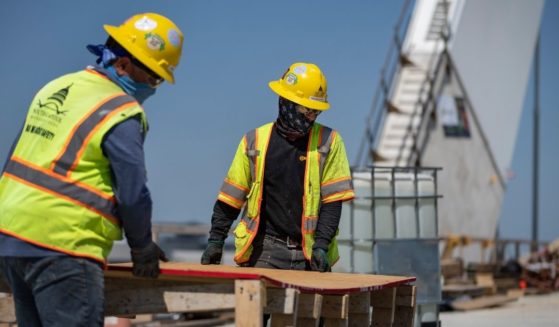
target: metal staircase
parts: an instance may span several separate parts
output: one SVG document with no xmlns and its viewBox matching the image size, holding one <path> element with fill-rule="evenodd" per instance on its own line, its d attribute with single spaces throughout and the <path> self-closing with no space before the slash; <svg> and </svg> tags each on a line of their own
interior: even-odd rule
<svg viewBox="0 0 559 327">
<path fill-rule="evenodd" d="M 366 130 L 360 148 L 356 164 L 363 167 L 370 164 L 390 166 L 420 166 L 421 151 L 427 138 L 427 128 L 429 124 L 429 119 L 435 109 L 436 94 L 441 84 L 441 70 L 444 65 L 448 32 L 446 16 L 449 3 L 447 0 L 441 0 L 437 2 L 425 39 L 433 41 L 433 49 L 429 51 L 422 50 L 418 51 L 403 49 L 403 41 L 408 28 L 413 10 L 412 1 L 405 1 L 399 19 L 395 27 L 395 33 L 382 70 L 379 83 L 374 98 L 371 110 L 367 120 Z"/>
</svg>

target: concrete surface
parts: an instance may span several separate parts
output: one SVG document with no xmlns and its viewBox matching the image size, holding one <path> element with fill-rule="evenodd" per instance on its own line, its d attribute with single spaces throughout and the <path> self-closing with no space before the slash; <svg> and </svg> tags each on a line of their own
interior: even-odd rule
<svg viewBox="0 0 559 327">
<path fill-rule="evenodd" d="M 439 315 L 443 327 L 460 327 L 465 326 L 486 327 L 548 327 L 559 326 L 559 292 L 549 294 L 545 295 L 526 296 L 521 298 L 517 301 L 498 307 L 480 310 L 476 310 L 464 312 L 443 312 Z"/>
</svg>

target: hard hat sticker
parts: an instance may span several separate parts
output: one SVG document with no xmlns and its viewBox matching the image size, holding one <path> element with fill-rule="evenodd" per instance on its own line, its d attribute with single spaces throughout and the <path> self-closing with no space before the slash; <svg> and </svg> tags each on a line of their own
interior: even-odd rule
<svg viewBox="0 0 559 327">
<path fill-rule="evenodd" d="M 181 39 L 179 33 L 179 32 L 174 29 L 170 29 L 168 32 L 168 38 L 170 43 L 175 47 L 180 47 L 181 45 Z"/>
<path fill-rule="evenodd" d="M 297 77 L 296 75 L 292 73 L 288 73 L 285 78 L 286 83 L 290 85 L 293 85 L 297 83 Z"/>
<path fill-rule="evenodd" d="M 296 67 L 293 70 L 295 74 L 300 75 L 305 74 L 307 69 L 308 68 L 304 65 L 300 65 Z"/>
<path fill-rule="evenodd" d="M 165 42 L 162 37 L 157 34 L 153 33 L 148 33 L 143 37 L 146 39 L 147 45 L 150 49 L 155 50 L 163 51 L 165 47 Z"/>
<path fill-rule="evenodd" d="M 134 25 L 136 29 L 143 31 L 148 32 L 156 28 L 157 26 L 157 22 L 151 19 L 146 16 L 143 16 L 142 18 L 136 21 Z"/>
</svg>

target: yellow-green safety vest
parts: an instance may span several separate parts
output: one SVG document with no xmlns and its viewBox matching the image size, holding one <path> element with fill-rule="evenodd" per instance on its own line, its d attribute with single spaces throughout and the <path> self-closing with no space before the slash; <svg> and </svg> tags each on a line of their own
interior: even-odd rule
<svg viewBox="0 0 559 327">
<path fill-rule="evenodd" d="M 31 103 L 19 140 L 0 180 L 0 232 L 39 246 L 71 255 L 93 259 L 105 263 L 114 241 L 123 238 L 117 214 L 109 161 L 103 154 L 101 144 L 106 133 L 118 123 L 135 116 L 139 116 L 145 133 L 147 129 L 147 122 L 143 109 L 135 99 L 123 92 L 121 88 L 101 74 L 93 70 L 88 69 L 63 76 L 49 83 L 38 92 Z"/>
<path fill-rule="evenodd" d="M 336 131 L 315 122 L 311 130 L 307 150 L 304 184 L 303 209 L 301 229 L 304 255 L 310 261 L 314 239 L 314 234 L 318 220 L 319 211 L 321 203 L 350 200 L 354 198 L 354 194 L 349 166 L 343 141 L 341 137 Z M 220 190 L 218 200 L 238 209 L 245 207 L 240 221 L 234 231 L 236 249 L 234 259 L 238 264 L 248 261 L 253 249 L 252 242 L 257 233 L 261 209 L 266 154 L 273 126 L 272 122 L 246 133 L 238 146 L 235 156 Z M 330 244 L 328 251 L 328 259 L 332 266 L 339 258 L 337 243 L 335 237 Z"/>
</svg>

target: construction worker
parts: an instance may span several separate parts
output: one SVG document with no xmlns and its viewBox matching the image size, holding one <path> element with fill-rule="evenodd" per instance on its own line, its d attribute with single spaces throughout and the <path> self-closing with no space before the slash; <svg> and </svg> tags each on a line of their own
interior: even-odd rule
<svg viewBox="0 0 559 327">
<path fill-rule="evenodd" d="M 6 279 L 13 292 L 18 326 L 102 326 L 104 319 L 104 290 L 103 269 L 114 240 L 122 239 L 123 230 L 130 245 L 134 276 L 156 278 L 159 273 L 159 260 L 166 260 L 165 254 L 151 239 L 151 216 L 152 202 L 146 183 L 143 143 L 149 126 L 141 104 L 154 93 L 163 81 L 174 83 L 173 73 L 179 62 L 182 50 L 183 34 L 171 20 L 158 14 L 146 13 L 133 16 L 120 26 L 104 25 L 109 37 L 105 44 L 86 47 L 97 57 L 97 65 L 58 78 L 45 85 L 32 100 L 24 125 L 12 148 L 0 179 L 0 261 Z"/>
<path fill-rule="evenodd" d="M 245 134 L 238 147 L 213 209 L 212 223 L 208 244 L 201 258 L 201 264 L 217 264 L 221 262 L 223 245 L 233 222 L 244 207 L 242 218 L 234 230 L 235 242 L 235 262 L 242 266 L 297 270 L 330 271 L 332 266 L 338 259 L 337 243 L 335 239 L 340 218 L 342 202 L 354 198 L 349 166 L 342 137 L 334 130 L 315 122 L 320 113 L 329 109 L 327 98 L 327 81 L 319 67 L 310 63 L 294 63 L 279 80 L 270 82 L 269 86 L 279 97 L 279 114 L 275 122 L 266 124 Z"/>
</svg>

